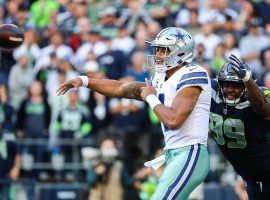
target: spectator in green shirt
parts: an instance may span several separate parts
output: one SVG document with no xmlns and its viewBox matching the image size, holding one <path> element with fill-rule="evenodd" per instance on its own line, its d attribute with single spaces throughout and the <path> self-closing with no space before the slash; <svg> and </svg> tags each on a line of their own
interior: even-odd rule
<svg viewBox="0 0 270 200">
<path fill-rule="evenodd" d="M 30 20 L 34 23 L 37 28 L 44 28 L 49 24 L 51 16 L 52 13 L 58 10 L 59 6 L 59 4 L 54 0 L 38 0 L 31 5 L 30 10 Z"/>
</svg>

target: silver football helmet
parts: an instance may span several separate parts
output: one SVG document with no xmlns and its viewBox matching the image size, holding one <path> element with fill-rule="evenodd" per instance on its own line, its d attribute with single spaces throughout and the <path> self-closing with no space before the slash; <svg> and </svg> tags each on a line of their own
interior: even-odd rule
<svg viewBox="0 0 270 200">
<path fill-rule="evenodd" d="M 195 42 L 193 38 L 188 32 L 183 29 L 175 27 L 170 27 L 162 30 L 159 33 L 153 41 L 149 42 L 154 51 L 152 55 L 147 56 L 147 63 L 149 67 L 155 69 L 155 71 L 161 73 L 173 68 L 179 65 L 184 62 L 191 62 L 193 59 L 194 52 Z M 163 47 L 170 50 L 169 51 L 170 53 L 162 58 L 162 62 L 160 62 L 160 58 L 157 57 L 156 53 L 158 49 L 158 47 Z"/>
</svg>

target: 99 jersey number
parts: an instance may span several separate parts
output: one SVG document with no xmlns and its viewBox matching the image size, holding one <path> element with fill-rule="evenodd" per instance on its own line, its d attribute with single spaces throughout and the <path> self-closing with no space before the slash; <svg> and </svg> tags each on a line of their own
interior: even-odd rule
<svg viewBox="0 0 270 200">
<path fill-rule="evenodd" d="M 245 131 L 244 124 L 241 119 L 236 119 L 228 118 L 224 121 L 222 116 L 211 112 L 210 115 L 210 123 L 209 127 L 212 133 L 215 133 L 213 134 L 212 134 L 219 145 L 227 145 L 228 148 L 245 148 L 247 144 L 245 137 Z M 225 136 L 231 139 L 226 143 L 224 136 Z"/>
</svg>

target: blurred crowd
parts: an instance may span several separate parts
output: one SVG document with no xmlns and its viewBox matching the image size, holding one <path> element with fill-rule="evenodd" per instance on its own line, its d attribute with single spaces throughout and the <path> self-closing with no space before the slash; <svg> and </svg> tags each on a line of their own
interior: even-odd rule
<svg viewBox="0 0 270 200">
<path fill-rule="evenodd" d="M 15 24 L 24 30 L 25 38 L 23 44 L 14 50 L 0 50 L 0 126 L 1 138 L 0 179 L 9 178 L 16 181 L 19 177 L 30 177 L 42 181 L 80 181 L 88 183 L 93 196 L 88 199 L 98 199 L 96 195 L 109 195 L 113 189 L 115 195 L 120 196 L 111 199 L 121 199 L 125 190 L 130 192 L 129 200 L 139 195 L 141 199 L 147 199 L 154 190 L 159 173 L 154 173 L 143 167 L 143 162 L 153 157 L 163 146 L 163 136 L 157 119 L 145 103 L 135 100 L 109 98 L 85 88 L 71 91 L 63 96 L 56 96 L 56 88 L 65 81 L 82 74 L 92 78 L 107 78 L 125 81 L 143 81 L 151 76 L 152 72 L 147 66 L 144 58 L 153 52 L 145 41 L 152 41 L 162 28 L 173 26 L 184 28 L 194 36 L 196 45 L 194 62 L 207 69 L 213 79 L 231 53 L 241 57 L 251 68 L 258 85 L 270 87 L 270 0 L 101 0 L 0 0 L 0 20 L 2 24 Z M 211 155 L 211 172 L 207 181 L 232 183 L 236 179 L 232 169 L 225 162 L 210 138 L 209 150 Z M 65 167 L 65 163 L 84 163 L 82 175 L 75 178 L 71 168 Z M 32 167 L 36 164 L 54 162 L 54 167 Z M 233 174 L 234 178 L 228 180 L 228 174 Z M 74 157 L 74 142 L 77 149 Z M 3 163 L 10 163 L 4 167 Z M 106 148 L 110 151 L 101 151 Z M 19 142 L 17 147 L 14 142 Z M 20 161 L 22 166 L 18 167 Z M 17 158 L 17 154 L 22 156 Z"/>
</svg>

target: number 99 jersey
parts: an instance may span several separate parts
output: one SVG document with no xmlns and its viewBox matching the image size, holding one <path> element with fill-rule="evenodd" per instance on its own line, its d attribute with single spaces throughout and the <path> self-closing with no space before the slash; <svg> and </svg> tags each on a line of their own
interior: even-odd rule
<svg viewBox="0 0 270 200">
<path fill-rule="evenodd" d="M 212 94 L 210 114 L 210 123 L 209 127 L 211 133 L 215 139 L 220 149 L 229 162 L 233 165 L 235 171 L 245 179 L 257 181 L 263 181 L 270 180 L 270 120 L 264 120 L 254 112 L 247 98 L 234 107 L 226 107 L 219 95 L 218 90 L 218 85 L 216 80 L 211 80 L 212 86 Z M 265 95 L 270 99 L 270 90 L 266 88 L 261 88 Z"/>
</svg>

